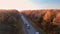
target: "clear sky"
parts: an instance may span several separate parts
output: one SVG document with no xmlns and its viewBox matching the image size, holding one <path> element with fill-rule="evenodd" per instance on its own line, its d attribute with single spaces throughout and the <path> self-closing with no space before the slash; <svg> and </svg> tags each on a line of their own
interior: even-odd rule
<svg viewBox="0 0 60 34">
<path fill-rule="evenodd" d="M 60 0 L 0 0 L 0 9 L 12 9 L 23 10 L 36 9 L 54 9 L 52 8 L 56 9 L 60 9 Z"/>
</svg>

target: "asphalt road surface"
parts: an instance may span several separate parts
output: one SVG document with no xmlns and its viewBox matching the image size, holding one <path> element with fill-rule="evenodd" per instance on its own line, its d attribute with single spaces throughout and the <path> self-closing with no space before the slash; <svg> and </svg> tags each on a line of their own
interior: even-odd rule
<svg viewBox="0 0 60 34">
<path fill-rule="evenodd" d="M 39 32 L 37 32 L 34 28 L 24 16 L 25 15 L 21 14 L 20 13 L 21 19 L 23 22 L 23 24 L 24 34 L 39 34 Z"/>
</svg>

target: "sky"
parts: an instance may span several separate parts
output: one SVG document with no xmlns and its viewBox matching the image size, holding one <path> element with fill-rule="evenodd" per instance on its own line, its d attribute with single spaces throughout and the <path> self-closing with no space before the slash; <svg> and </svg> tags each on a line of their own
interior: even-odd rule
<svg viewBox="0 0 60 34">
<path fill-rule="evenodd" d="M 27 10 L 40 9 L 60 9 L 60 0 L 0 0 L 0 9 L 12 9 L 23 10 Z"/>
</svg>

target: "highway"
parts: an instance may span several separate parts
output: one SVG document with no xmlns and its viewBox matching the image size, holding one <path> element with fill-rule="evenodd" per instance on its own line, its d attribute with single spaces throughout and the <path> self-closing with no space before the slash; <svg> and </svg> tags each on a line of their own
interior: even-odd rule
<svg viewBox="0 0 60 34">
<path fill-rule="evenodd" d="M 35 29 L 29 22 L 24 16 L 23 14 L 20 14 L 21 19 L 23 22 L 23 26 L 24 34 L 38 34 L 40 33 L 35 30 Z"/>
</svg>

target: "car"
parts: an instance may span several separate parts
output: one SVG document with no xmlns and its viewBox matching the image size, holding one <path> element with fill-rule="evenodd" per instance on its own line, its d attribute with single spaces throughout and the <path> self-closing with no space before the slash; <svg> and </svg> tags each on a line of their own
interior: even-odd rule
<svg viewBox="0 0 60 34">
<path fill-rule="evenodd" d="M 25 24 L 26 28 L 29 29 L 30 29 L 30 25 L 26 23 Z"/>
<path fill-rule="evenodd" d="M 39 32 L 35 32 L 35 34 L 39 34 Z"/>
<path fill-rule="evenodd" d="M 27 29 L 30 29 L 30 25 L 28 23 L 27 25 Z"/>
</svg>

